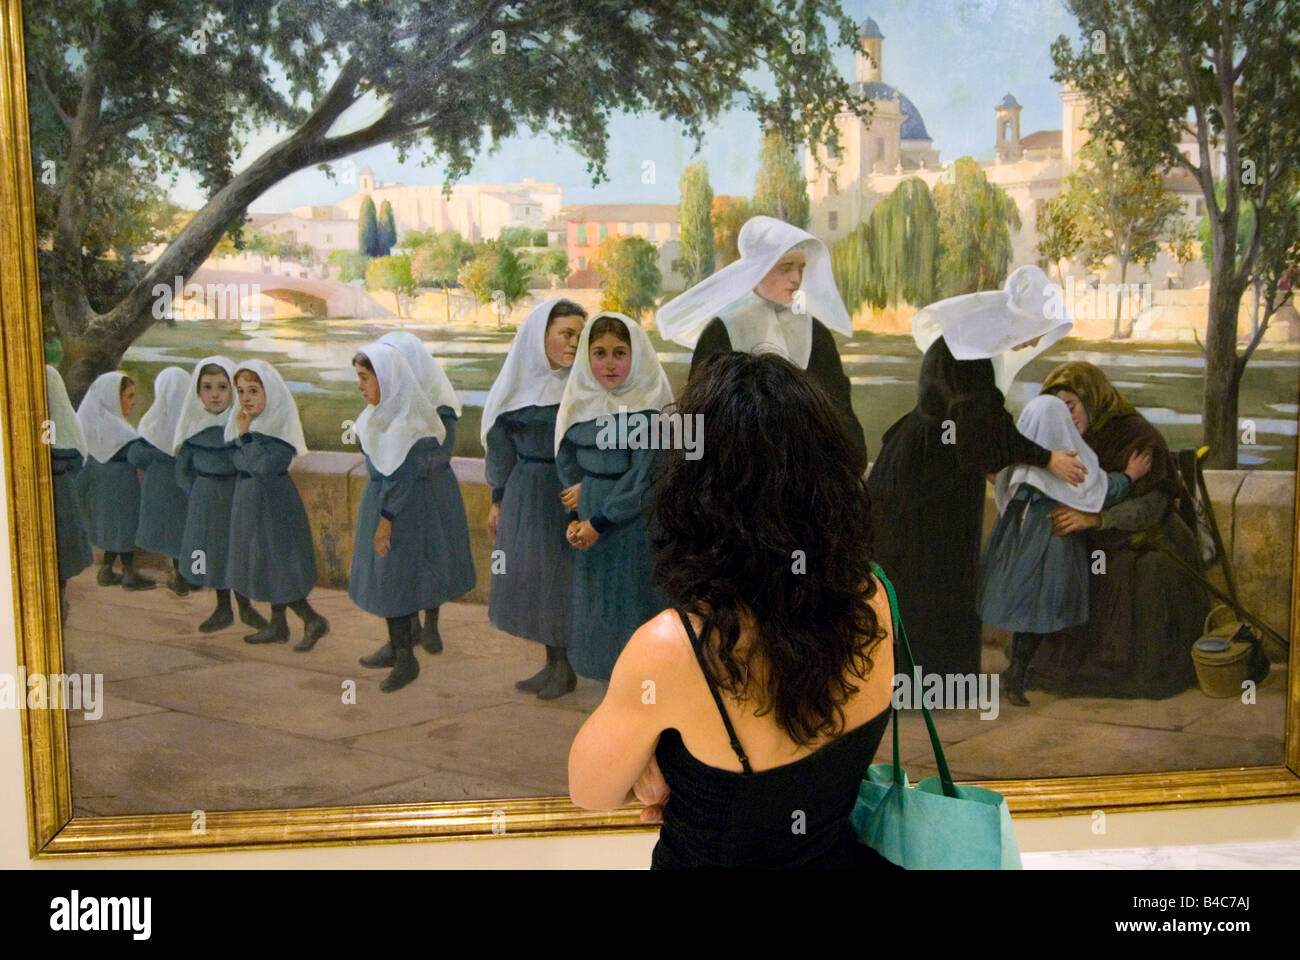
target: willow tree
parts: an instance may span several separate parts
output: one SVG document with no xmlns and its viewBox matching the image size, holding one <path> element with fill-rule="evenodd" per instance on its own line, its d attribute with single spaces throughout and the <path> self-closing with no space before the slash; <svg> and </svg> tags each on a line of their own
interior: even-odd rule
<svg viewBox="0 0 1300 960">
<path fill-rule="evenodd" d="M 935 205 L 938 211 L 940 249 L 939 286 L 943 297 L 999 288 L 1006 278 L 1012 256 L 1012 232 L 1021 230 L 1021 220 L 1015 203 L 1000 186 L 991 183 L 975 161 L 968 156 L 953 162 L 951 177 L 939 181 L 934 190 Z"/>
<path fill-rule="evenodd" d="M 467 174 L 479 153 L 524 130 L 544 132 L 584 157 L 596 183 L 607 179 L 608 119 L 619 111 L 675 119 L 698 145 L 723 110 L 740 106 L 791 143 L 836 140 L 835 118 L 841 111 L 866 112 L 833 61 L 837 45 L 857 49 L 857 28 L 836 0 L 526 0 L 386 0 L 382 3 L 313 0 L 29 0 L 23 5 L 36 177 L 39 244 L 50 253 L 45 281 L 63 348 L 62 373 L 75 400 L 98 374 L 115 368 L 127 347 L 153 323 L 155 288 L 191 277 L 226 232 L 242 222 L 249 204 L 297 171 L 330 164 L 382 143 L 442 165 L 449 183 Z M 90 237 L 118 229 L 118 216 L 145 188 L 179 174 L 192 175 L 207 199 L 145 271 L 92 301 Z M 237 163 L 249 145 L 270 133 L 279 139 L 246 163 Z M 119 192 L 109 199 L 96 194 L 111 181 Z"/>
<path fill-rule="evenodd" d="M 851 313 L 865 302 L 875 310 L 904 303 L 921 308 L 937 298 L 939 246 L 939 221 L 934 201 L 928 186 L 920 178 L 912 177 L 899 183 L 889 195 L 875 206 L 867 220 L 832 247 L 832 265 L 841 294 Z"/>
</svg>

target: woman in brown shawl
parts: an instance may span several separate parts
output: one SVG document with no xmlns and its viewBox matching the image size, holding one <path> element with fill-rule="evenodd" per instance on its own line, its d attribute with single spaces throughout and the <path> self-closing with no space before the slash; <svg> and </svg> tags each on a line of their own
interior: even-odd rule
<svg viewBox="0 0 1300 960">
<path fill-rule="evenodd" d="M 1103 471 L 1123 470 L 1132 451 L 1150 450 L 1154 456 L 1150 472 L 1135 484 L 1128 498 L 1099 513 L 1085 513 L 1063 506 L 1052 512 L 1054 532 L 1063 534 L 1086 529 L 1092 561 L 1089 622 L 1045 637 L 1029 671 L 1028 686 L 1090 696 L 1162 698 L 1181 692 L 1197 682 L 1189 648 L 1199 637 L 1210 605 L 1207 591 L 1159 549 L 1136 550 L 1129 541 L 1132 534 L 1158 527 L 1167 545 L 1198 571 L 1203 566 L 1194 536 L 1174 508 L 1174 499 L 1187 495 L 1164 437 L 1123 398 L 1098 367 L 1085 362 L 1071 362 L 1056 367 L 1043 382 L 1041 393 L 1054 393 L 1069 405 L 1077 427 L 1098 457 Z M 1099 566 L 1097 550 L 1104 554 L 1104 568 Z"/>
</svg>

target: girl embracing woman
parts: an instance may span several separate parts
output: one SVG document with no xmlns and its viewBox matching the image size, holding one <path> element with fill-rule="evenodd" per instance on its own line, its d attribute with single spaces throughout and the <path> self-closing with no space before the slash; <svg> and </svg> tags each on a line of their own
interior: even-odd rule
<svg viewBox="0 0 1300 960">
<path fill-rule="evenodd" d="M 390 344 L 376 343 L 363 347 L 353 358 L 359 390 L 367 404 L 354 425 L 370 477 L 359 505 L 348 594 L 359 607 L 386 620 L 392 660 L 386 647 L 361 660 L 362 666 L 393 666 L 379 687 L 384 692 L 394 692 L 413 681 L 420 671 L 413 649 L 419 625 L 418 613 L 440 604 L 440 581 L 435 568 L 439 560 L 440 528 L 430 468 L 447 434 L 428 394 L 421 388 L 401 352 Z"/>
<path fill-rule="evenodd" d="M 120 370 L 100 375 L 91 385 L 78 409 L 77 416 L 88 450 L 85 466 L 79 478 L 79 487 L 88 514 L 90 542 L 104 551 L 98 582 L 102 587 L 120 584 L 127 590 L 148 590 L 156 585 L 154 581 L 138 574 L 134 566 L 134 553 L 139 516 L 140 486 L 136 470 L 129 459 L 131 447 L 141 441 L 139 435 L 126 419 L 134 408 L 136 397 L 134 381 Z M 113 573 L 113 564 L 120 556 L 123 574 Z"/>
<path fill-rule="evenodd" d="M 563 485 L 562 502 L 571 512 L 566 536 L 574 549 L 573 630 L 569 658 L 576 673 L 608 683 L 615 662 L 632 633 L 666 606 L 663 595 L 651 585 L 651 556 L 642 519 L 642 499 L 657 451 L 649 448 L 649 437 L 657 428 L 652 419 L 672 398 L 671 388 L 649 339 L 638 323 L 620 314 L 607 312 L 596 315 L 583 329 L 557 418 L 555 441 L 558 474 Z M 611 419 L 618 434 L 618 416 L 626 416 L 630 436 L 639 418 L 647 424 L 645 447 L 627 448 L 608 442 Z M 575 689 L 576 677 L 568 676 L 564 692 Z"/>
<path fill-rule="evenodd" d="M 238 472 L 233 459 L 235 448 L 226 438 L 226 426 L 235 394 L 232 381 L 233 362 L 223 356 L 208 356 L 194 366 L 175 438 L 177 449 L 176 475 L 178 484 L 189 493 L 187 516 L 182 537 L 180 561 L 182 575 L 191 585 L 213 587 L 218 598 L 213 613 L 197 627 L 203 633 L 215 632 L 233 625 L 228 564 L 231 511 Z M 269 624 L 254 608 L 246 595 L 236 592 L 241 622 L 259 631 Z"/>
<path fill-rule="evenodd" d="M 459 483 L 451 465 L 455 444 L 456 425 L 462 413 L 462 405 L 445 371 L 415 335 L 405 331 L 393 331 L 381 337 L 378 342 L 393 346 L 402 354 L 421 389 L 430 399 L 444 426 L 445 436 L 428 465 L 434 491 L 435 516 L 441 528 L 439 553 L 435 573 L 440 584 L 437 603 L 426 609 L 423 627 L 418 639 L 426 651 L 432 654 L 440 653 L 443 647 L 438 625 L 440 603 L 456 599 L 473 589 L 476 583 L 467 518 Z"/>
<path fill-rule="evenodd" d="M 239 404 L 225 427 L 225 437 L 236 446 L 231 459 L 238 473 L 231 507 L 229 573 L 232 590 L 251 599 L 270 601 L 272 617 L 268 626 L 243 638 L 253 644 L 287 642 L 289 637 L 285 608 L 290 607 L 303 621 L 304 634 L 293 650 L 308 651 L 329 629 L 329 622 L 310 606 L 306 598 L 317 578 L 311 530 L 305 507 L 287 469 L 294 458 L 307 451 L 297 407 L 285 382 L 270 363 L 255 359 L 242 362 L 233 377 Z"/>
</svg>

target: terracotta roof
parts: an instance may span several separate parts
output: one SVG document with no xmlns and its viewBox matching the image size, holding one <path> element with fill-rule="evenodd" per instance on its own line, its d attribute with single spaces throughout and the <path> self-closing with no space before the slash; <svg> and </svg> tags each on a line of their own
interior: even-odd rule
<svg viewBox="0 0 1300 960">
<path fill-rule="evenodd" d="M 677 204 L 594 204 L 563 210 L 560 218 L 566 221 L 598 222 L 678 222 Z"/>
<path fill-rule="evenodd" d="M 1060 148 L 1062 144 L 1062 130 L 1040 130 L 1019 139 L 1019 146 L 1023 149 L 1028 149 L 1048 147 Z"/>
</svg>

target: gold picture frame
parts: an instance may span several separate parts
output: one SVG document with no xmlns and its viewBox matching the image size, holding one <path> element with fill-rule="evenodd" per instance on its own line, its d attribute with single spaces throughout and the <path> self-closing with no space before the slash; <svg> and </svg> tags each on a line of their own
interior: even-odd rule
<svg viewBox="0 0 1300 960">
<path fill-rule="evenodd" d="M 578 809 L 566 798 L 556 797 L 205 813 L 201 826 L 187 814 L 73 817 L 67 718 L 63 711 L 35 710 L 21 712 L 30 855 L 36 859 L 157 852 L 186 852 L 506 836 L 581 835 L 657 829 L 640 822 L 636 804 L 603 813 Z M 0 384 L 19 665 L 31 673 L 63 672 L 50 463 L 38 436 L 46 414 L 31 152 L 24 60 L 23 24 L 19 0 L 5 0 L 0 26 L 0 204 L 3 208 L 0 243 L 0 334 L 3 344 L 3 378 Z M 1283 765 L 1122 775 L 980 782 L 1006 795 L 1014 816 L 1051 816 L 1093 810 L 1119 811 L 1277 801 L 1300 797 L 1300 658 L 1295 641 L 1300 629 L 1300 523 L 1293 548 L 1292 629 Z"/>
</svg>

